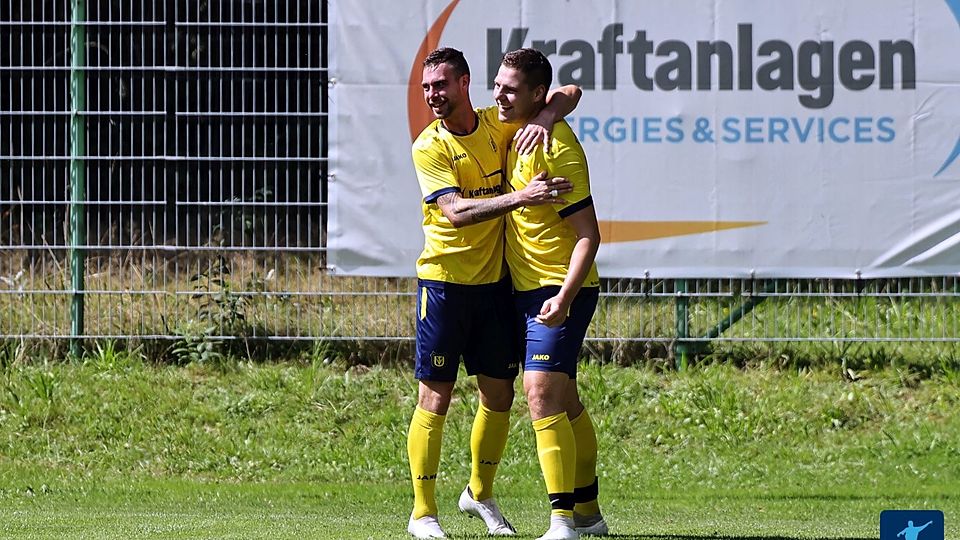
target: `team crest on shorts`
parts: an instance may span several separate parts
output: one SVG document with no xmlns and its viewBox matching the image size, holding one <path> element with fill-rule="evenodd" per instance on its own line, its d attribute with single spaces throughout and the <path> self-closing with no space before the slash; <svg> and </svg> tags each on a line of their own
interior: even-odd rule
<svg viewBox="0 0 960 540">
<path fill-rule="evenodd" d="M 431 356 L 432 363 L 435 367 L 442 368 L 445 364 L 445 356 L 432 353 Z"/>
</svg>

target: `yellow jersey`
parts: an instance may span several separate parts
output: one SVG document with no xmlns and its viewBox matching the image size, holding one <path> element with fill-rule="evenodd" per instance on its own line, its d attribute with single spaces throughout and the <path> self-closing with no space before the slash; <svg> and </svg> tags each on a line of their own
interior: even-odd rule
<svg viewBox="0 0 960 540">
<path fill-rule="evenodd" d="M 422 209 L 425 246 L 417 262 L 417 277 L 422 279 L 469 285 L 477 285 L 499 282 L 506 274 L 504 259 L 504 218 L 500 217 L 478 223 L 457 228 L 445 217 L 436 201 L 442 195 L 457 191 L 465 198 L 491 198 L 504 193 L 505 179 L 503 168 L 504 149 L 509 145 L 504 124 L 498 119 L 496 106 L 475 110 L 478 120 L 476 129 L 468 135 L 455 135 L 446 130 L 439 118 L 426 127 L 413 143 L 412 154 L 418 180 L 423 196 Z"/>
<path fill-rule="evenodd" d="M 577 238 L 575 229 L 564 221 L 565 217 L 593 204 L 590 188 L 588 167 L 584 151 L 572 130 L 564 120 L 554 125 L 550 149 L 545 149 L 541 144 L 532 153 L 521 156 L 513 148 L 509 151 L 507 165 L 509 188 L 514 191 L 522 190 L 539 172 L 548 171 L 548 177 L 560 176 L 567 178 L 573 185 L 573 190 L 561 197 L 567 202 L 562 205 L 547 205 L 522 207 L 510 213 L 506 221 L 506 257 L 515 290 L 526 291 L 550 285 L 562 285 L 570 267 L 570 261 Z M 599 287 L 598 271 L 594 261 L 582 287 Z"/>
</svg>

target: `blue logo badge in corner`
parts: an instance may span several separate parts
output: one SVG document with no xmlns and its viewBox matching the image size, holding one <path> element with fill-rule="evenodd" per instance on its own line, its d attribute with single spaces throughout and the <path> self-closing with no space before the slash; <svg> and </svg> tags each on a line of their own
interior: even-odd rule
<svg viewBox="0 0 960 540">
<path fill-rule="evenodd" d="M 936 510 L 885 510 L 880 513 L 880 540 L 944 540 L 945 536 L 944 529 L 944 516 L 942 511 Z"/>
</svg>

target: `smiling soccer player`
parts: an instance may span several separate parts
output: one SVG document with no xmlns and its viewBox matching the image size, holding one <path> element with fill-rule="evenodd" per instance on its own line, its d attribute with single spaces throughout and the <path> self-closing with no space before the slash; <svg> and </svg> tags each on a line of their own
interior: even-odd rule
<svg viewBox="0 0 960 540">
<path fill-rule="evenodd" d="M 599 228 L 590 192 L 588 168 L 584 151 L 565 120 L 554 125 L 554 140 L 549 147 L 539 147 L 526 156 L 511 150 L 507 163 L 508 184 L 512 190 L 523 190 L 538 172 L 568 177 L 575 187 L 560 204 L 522 208 L 509 213 L 506 230 L 506 256 L 514 286 L 516 306 L 525 321 L 524 384 L 536 437 L 538 454 L 552 509 L 549 529 L 539 540 L 567 540 L 579 538 L 579 533 L 607 534 L 608 528 L 597 503 L 598 487 L 596 474 L 597 448 L 595 431 L 576 389 L 576 371 L 579 351 L 599 298 L 599 278 L 594 260 L 600 243 Z M 494 95 L 501 121 L 521 123 L 538 114 L 545 104 L 544 99 L 552 78 L 552 69 L 544 54 L 534 49 L 521 49 L 505 54 L 494 84 Z"/>
<path fill-rule="evenodd" d="M 496 108 L 473 109 L 469 95 L 470 71 L 461 51 L 445 47 L 431 52 L 424 62 L 422 87 L 425 101 L 437 119 L 423 130 L 412 146 L 413 160 L 421 189 L 425 247 L 417 263 L 418 282 L 415 375 L 419 381 L 418 400 L 408 435 L 408 453 L 414 492 L 414 507 L 407 529 L 416 538 L 445 538 L 439 523 L 435 492 L 443 427 L 462 356 L 468 374 L 477 376 L 480 400 L 471 436 L 472 471 L 470 482 L 459 499 L 460 510 L 482 519 L 492 535 L 512 535 L 516 532 L 500 511 L 493 497 L 493 481 L 507 438 L 514 379 L 518 372 L 518 338 L 503 250 L 504 215 L 517 208 L 562 202 L 558 195 L 571 189 L 568 181 L 540 175 L 524 189 L 505 194 L 503 160 L 514 130 L 498 119 Z M 552 127 L 557 119 L 572 111 L 580 97 L 579 87 L 554 90 L 558 96 L 535 124 Z M 547 136 L 547 128 L 535 132 Z"/>
</svg>

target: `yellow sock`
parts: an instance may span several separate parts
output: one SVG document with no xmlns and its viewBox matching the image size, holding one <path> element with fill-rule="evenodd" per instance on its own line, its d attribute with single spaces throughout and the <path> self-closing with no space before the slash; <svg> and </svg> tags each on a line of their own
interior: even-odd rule
<svg viewBox="0 0 960 540">
<path fill-rule="evenodd" d="M 584 515 L 593 515 L 601 512 L 597 501 L 598 489 L 596 470 L 597 458 L 597 441 L 594 427 L 591 419 L 585 408 L 581 414 L 570 421 L 576 443 L 577 454 L 575 478 L 575 512 Z"/>
<path fill-rule="evenodd" d="M 417 407 L 412 418 L 408 435 L 408 453 L 414 493 L 414 503 L 413 518 L 417 519 L 429 515 L 437 516 L 438 512 L 435 494 L 436 478 L 439 466 L 442 435 L 445 416 L 432 413 Z"/>
<path fill-rule="evenodd" d="M 500 412 L 491 410 L 479 403 L 471 434 L 471 445 L 472 463 L 471 476 L 469 485 L 475 500 L 484 500 L 493 496 L 493 482 L 506 445 L 509 427 L 509 411 Z"/>
<path fill-rule="evenodd" d="M 575 440 L 570 422 L 565 413 L 561 413 L 533 421 L 536 438 L 539 459 L 552 509 L 552 514 L 572 517 L 576 453 Z"/>
</svg>

